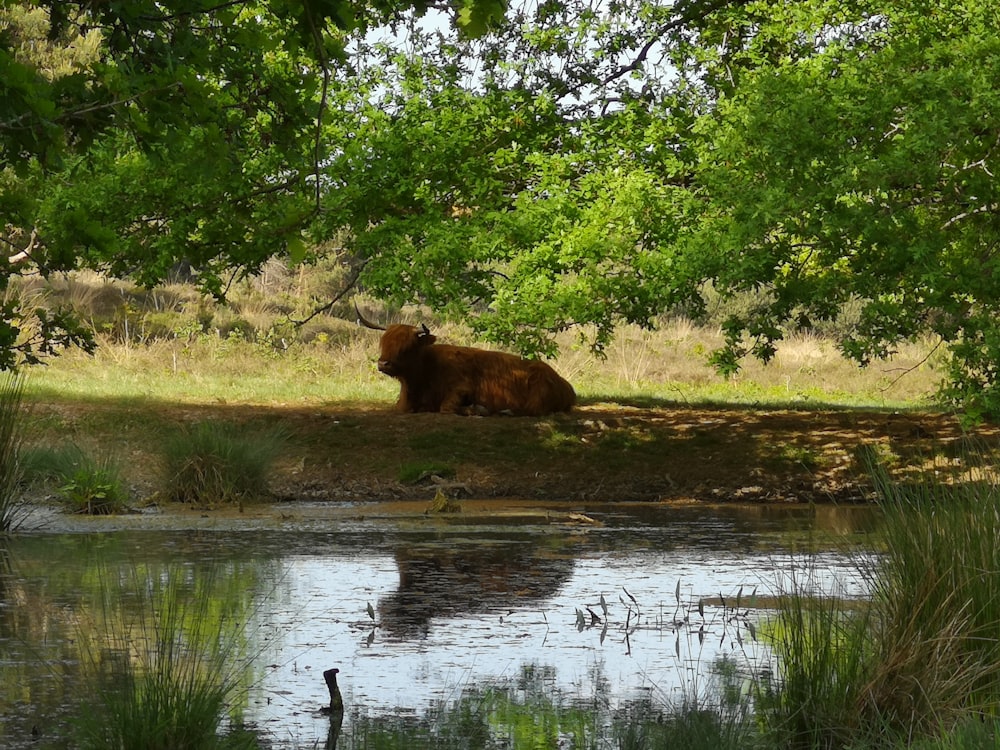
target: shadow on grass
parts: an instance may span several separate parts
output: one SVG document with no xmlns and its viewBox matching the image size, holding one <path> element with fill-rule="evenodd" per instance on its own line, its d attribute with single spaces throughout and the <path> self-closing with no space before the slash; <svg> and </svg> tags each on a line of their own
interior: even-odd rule
<svg viewBox="0 0 1000 750">
<path fill-rule="evenodd" d="M 928 458 L 960 451 L 953 444 L 968 438 L 955 419 L 941 413 L 806 407 L 772 410 L 757 406 L 710 403 L 694 406 L 646 397 L 611 401 L 594 396 L 583 399 L 574 412 L 543 417 L 462 417 L 438 414 L 399 414 L 388 403 L 344 403 L 272 405 L 175 403 L 159 398 L 71 399 L 34 389 L 28 393 L 34 416 L 32 440 L 43 445 L 69 434 L 80 444 L 92 443 L 130 455 L 133 481 L 148 479 L 165 434 L 201 423 L 222 424 L 252 438 L 280 430 L 288 441 L 273 470 L 289 489 L 281 497 L 294 497 L 307 485 L 315 499 L 419 497 L 434 494 L 431 484 L 413 481 L 411 467 L 442 467 L 458 490 L 479 497 L 518 497 L 557 500 L 656 500 L 676 497 L 725 501 L 861 499 L 857 485 L 864 477 L 856 457 L 858 445 L 879 445 L 901 467 L 922 467 Z M 997 428 L 986 428 L 978 434 L 987 442 L 997 442 Z"/>
<path fill-rule="evenodd" d="M 748 401 L 736 401 L 708 396 L 696 398 L 657 396 L 645 394 L 631 395 L 592 393 L 578 398 L 578 406 L 598 407 L 603 406 L 648 409 L 687 409 L 714 410 L 732 412 L 786 411 L 806 413 L 815 412 L 833 412 L 877 414 L 925 414 L 945 411 L 917 405 L 906 407 L 884 407 L 872 406 L 863 408 L 838 402 L 813 399 L 798 401 L 777 398 Z"/>
</svg>

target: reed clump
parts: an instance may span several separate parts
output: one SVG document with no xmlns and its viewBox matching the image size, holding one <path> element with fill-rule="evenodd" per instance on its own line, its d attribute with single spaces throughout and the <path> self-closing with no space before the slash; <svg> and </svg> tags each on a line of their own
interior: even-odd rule
<svg viewBox="0 0 1000 750">
<path fill-rule="evenodd" d="M 960 459 L 963 466 L 976 467 L 959 482 L 919 481 L 906 484 L 889 479 L 886 471 L 874 470 L 885 513 L 883 540 L 885 552 L 863 569 L 871 582 L 873 605 L 879 614 L 873 640 L 879 650 L 873 655 L 876 667 L 859 695 L 859 706 L 891 726 L 902 727 L 918 736 L 953 726 L 972 716 L 987 719 L 1000 711 L 1000 484 L 991 467 L 989 453 L 973 450 Z"/>
<path fill-rule="evenodd" d="M 193 572 L 188 565 L 158 570 L 135 566 L 127 578 L 107 573 L 102 598 L 95 612 L 94 635 L 88 630 L 80 635 L 89 646 L 85 667 L 93 683 L 92 698 L 76 722 L 72 746 L 87 750 L 256 750 L 263 747 L 255 733 L 242 730 L 239 707 L 245 702 L 245 687 L 252 654 L 246 653 L 246 621 L 253 611 L 238 578 L 214 567 Z"/>
<path fill-rule="evenodd" d="M 24 391 L 24 379 L 21 374 L 9 371 L 0 376 L 0 536 L 14 531 L 22 519 L 25 508 L 21 489 L 22 473 L 22 447 L 24 432 L 24 412 L 22 407 Z"/>
<path fill-rule="evenodd" d="M 863 728 L 862 719 L 855 709 L 859 692 L 873 666 L 871 645 L 865 634 L 873 611 L 841 598 L 833 591 L 818 596 L 805 581 L 792 574 L 788 581 L 788 590 L 780 594 L 777 618 L 764 628 L 775 664 L 774 677 L 759 677 L 755 683 L 758 715 L 775 746 L 793 749 L 846 748 L 858 737 Z"/>
<path fill-rule="evenodd" d="M 270 499 L 268 484 L 274 464 L 284 448 L 288 437 L 279 429 L 253 431 L 239 425 L 213 421 L 198 423 L 170 434 L 163 443 L 163 496 L 168 500 L 208 506 L 231 503 L 241 505 Z"/>
<path fill-rule="evenodd" d="M 760 716 L 779 746 L 793 748 L 908 747 L 919 737 L 927 747 L 980 747 L 961 740 L 976 726 L 993 726 L 1000 707 L 1000 532 L 1000 484 L 992 469 L 981 468 L 958 483 L 933 479 L 904 482 L 892 479 L 882 465 L 869 466 L 884 511 L 875 554 L 859 555 L 855 563 L 871 594 L 866 601 L 850 601 L 837 596 L 816 597 L 797 581 L 783 598 L 777 621 L 768 625 L 776 664 L 775 681 L 757 681 Z M 990 463 L 988 453 L 965 455 L 962 465 L 984 467 Z"/>
</svg>

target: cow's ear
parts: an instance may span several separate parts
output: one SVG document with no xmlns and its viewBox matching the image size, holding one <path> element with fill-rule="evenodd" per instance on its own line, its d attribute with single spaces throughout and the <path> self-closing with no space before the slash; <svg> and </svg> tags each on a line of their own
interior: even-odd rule
<svg viewBox="0 0 1000 750">
<path fill-rule="evenodd" d="M 436 341 L 436 337 L 432 334 L 425 324 L 421 324 L 421 329 L 417 332 L 417 337 L 420 344 L 427 345 L 432 344 Z"/>
</svg>

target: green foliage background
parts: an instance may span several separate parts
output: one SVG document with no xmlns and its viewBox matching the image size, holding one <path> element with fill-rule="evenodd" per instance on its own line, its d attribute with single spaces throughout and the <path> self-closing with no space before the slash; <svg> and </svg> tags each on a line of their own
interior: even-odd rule
<svg viewBox="0 0 1000 750">
<path fill-rule="evenodd" d="M 624 322 L 653 327 L 670 314 L 702 315 L 710 298 L 755 295 L 725 321 L 726 345 L 711 356 L 723 373 L 735 373 L 746 355 L 768 360 L 784 335 L 836 321 L 846 304 L 859 313 L 841 330 L 840 348 L 860 364 L 891 356 L 900 343 L 930 333 L 951 353 L 945 397 L 976 418 L 1000 414 L 997 155 L 1000 129 L 1000 7 L 988 0 L 836 1 L 622 0 L 598 6 L 578 0 L 549 0 L 504 7 L 495 0 L 466 1 L 432 8 L 421 0 L 260 0 L 219 4 L 200 0 L 120 2 L 5 2 L 0 2 L 0 227 L 8 250 L 3 277 L 90 267 L 153 286 L 189 262 L 203 291 L 222 298 L 230 284 L 276 255 L 307 266 L 334 255 L 347 271 L 340 296 L 357 287 L 394 303 L 419 302 L 471 323 L 478 335 L 530 353 L 552 354 L 554 334 L 571 328 L 600 351 Z M 58 310 L 36 309 L 8 295 L 0 328 L 0 365 L 34 360 L 69 342 L 90 345 L 86 329 Z"/>
</svg>

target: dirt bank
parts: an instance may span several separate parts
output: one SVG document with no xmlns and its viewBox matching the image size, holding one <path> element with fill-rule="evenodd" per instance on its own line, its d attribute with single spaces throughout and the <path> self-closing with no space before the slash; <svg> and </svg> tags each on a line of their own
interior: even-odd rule
<svg viewBox="0 0 1000 750">
<path fill-rule="evenodd" d="M 589 403 L 569 414 L 545 418 L 475 418 L 433 414 L 401 415 L 382 408 L 364 408 L 354 405 L 285 406 L 130 404 L 97 402 L 35 405 L 36 441 L 52 443 L 67 439 L 121 457 L 138 495 L 153 495 L 157 485 L 159 436 L 173 428 L 206 419 L 236 422 L 248 433 L 278 427 L 287 434 L 287 448 L 276 469 L 271 488 L 277 499 L 362 502 L 428 500 L 440 491 L 452 498 L 515 498 L 552 501 L 768 501 L 863 501 L 868 496 L 862 454 L 877 454 L 900 475 L 934 462 L 940 467 L 958 468 L 970 441 L 997 446 L 998 429 L 986 426 L 967 436 L 954 417 L 939 414 L 842 411 L 770 411 L 676 407 L 648 408 Z"/>
</svg>

